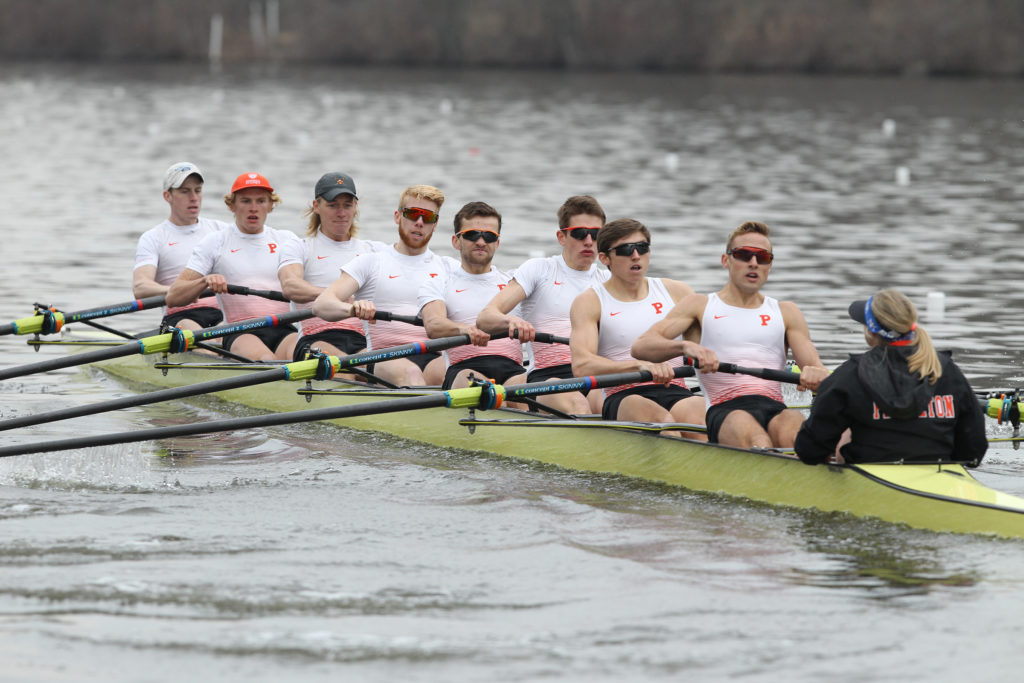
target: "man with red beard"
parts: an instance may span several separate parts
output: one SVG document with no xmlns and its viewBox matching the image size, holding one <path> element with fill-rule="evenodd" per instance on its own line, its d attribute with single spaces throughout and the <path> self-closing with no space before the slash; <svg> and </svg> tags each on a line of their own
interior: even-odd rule
<svg viewBox="0 0 1024 683">
<path fill-rule="evenodd" d="M 445 198 L 438 188 L 426 185 L 415 185 L 405 189 L 400 196 L 399 206 L 393 215 L 401 238 L 391 248 L 378 252 L 360 255 L 343 266 L 341 276 L 317 297 L 313 305 L 313 314 L 329 322 L 353 316 L 368 320 L 367 348 L 371 350 L 428 340 L 423 327 L 393 321 L 374 321 L 373 316 L 377 309 L 395 314 L 414 316 L 418 313 L 418 293 L 422 284 L 432 278 L 440 277 L 460 264 L 452 258 L 438 256 L 427 247 L 439 220 L 439 212 Z M 376 363 L 373 369 L 374 374 L 386 381 L 401 386 L 440 385 L 445 375 L 445 360 L 436 352 Z"/>
</svg>

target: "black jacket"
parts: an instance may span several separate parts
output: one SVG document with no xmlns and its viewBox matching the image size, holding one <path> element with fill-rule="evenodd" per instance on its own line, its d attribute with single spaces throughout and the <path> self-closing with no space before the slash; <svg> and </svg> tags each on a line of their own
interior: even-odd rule
<svg viewBox="0 0 1024 683">
<path fill-rule="evenodd" d="M 800 460 L 810 464 L 827 462 L 846 427 L 851 429 L 852 441 L 843 447 L 842 454 L 848 462 L 936 461 L 945 460 L 979 463 L 988 447 L 984 415 L 978 399 L 948 352 L 939 353 L 943 373 L 934 386 L 909 373 L 906 357 L 914 350 L 909 347 L 878 346 L 863 354 L 853 355 L 822 383 L 808 418 L 799 431 L 794 445 Z"/>
</svg>

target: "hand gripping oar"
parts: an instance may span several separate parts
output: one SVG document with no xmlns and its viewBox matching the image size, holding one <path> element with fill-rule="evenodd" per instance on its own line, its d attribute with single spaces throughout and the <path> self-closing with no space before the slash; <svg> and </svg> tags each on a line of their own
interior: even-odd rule
<svg viewBox="0 0 1024 683">
<path fill-rule="evenodd" d="M 500 407 L 503 401 L 546 394 L 593 389 L 630 383 L 650 381 L 653 377 L 647 370 L 586 377 L 579 377 L 549 382 L 540 382 L 509 387 L 487 383 L 465 388 L 442 391 L 428 395 L 393 399 L 368 403 L 263 415 L 151 429 L 0 447 L 0 457 L 129 443 L 261 427 L 267 427 L 323 420 L 329 420 L 438 407 L 487 409 Z M 693 376 L 693 367 L 682 366 L 675 369 L 675 377 Z"/>
<path fill-rule="evenodd" d="M 33 316 L 13 321 L 7 324 L 0 325 L 0 335 L 22 334 L 55 334 L 66 324 L 155 308 L 165 305 L 166 296 L 160 295 L 117 304 L 88 309 L 72 313 L 65 313 L 49 306 L 37 305 L 39 311 Z M 288 301 L 281 292 L 252 289 L 244 286 L 228 285 L 228 294 L 251 295 L 278 301 Z M 214 295 L 212 291 L 206 290 L 200 294 L 200 298 Z"/>
<path fill-rule="evenodd" d="M 0 370 L 0 380 L 4 380 L 42 372 L 137 354 L 147 354 L 168 352 L 173 353 L 183 352 L 193 347 L 195 343 L 255 329 L 265 328 L 300 321 L 314 316 L 311 310 L 302 310 L 240 321 L 216 327 L 197 330 L 183 330 L 175 328 L 166 333 L 142 338 L 135 342 L 128 342 L 112 347 Z"/>
</svg>

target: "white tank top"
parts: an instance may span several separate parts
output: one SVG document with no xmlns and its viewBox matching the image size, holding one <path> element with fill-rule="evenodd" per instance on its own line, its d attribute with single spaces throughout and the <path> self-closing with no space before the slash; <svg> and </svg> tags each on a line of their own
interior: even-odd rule
<svg viewBox="0 0 1024 683">
<path fill-rule="evenodd" d="M 623 302 L 613 297 L 604 285 L 596 285 L 591 287 L 597 292 L 601 306 L 599 322 L 598 355 L 614 360 L 627 360 L 633 358 L 630 351 L 633 342 L 654 324 L 664 318 L 674 305 L 674 301 L 661 280 L 647 277 L 648 293 L 644 299 L 639 301 Z M 653 383 L 642 382 L 603 389 L 606 396 L 633 387 Z M 668 361 L 673 366 L 684 365 L 684 359 L 680 357 Z M 672 380 L 672 384 L 685 387 L 685 381 L 681 378 Z"/>
<path fill-rule="evenodd" d="M 720 361 L 747 367 L 784 369 L 786 356 L 785 323 L 777 300 L 766 296 L 761 306 L 755 309 L 734 307 L 725 303 L 715 294 L 710 294 L 701 323 L 702 330 L 700 344 L 714 351 Z M 708 407 L 744 395 L 762 395 L 779 401 L 783 400 L 779 382 L 761 379 L 747 375 L 720 373 L 697 373 Z"/>
</svg>

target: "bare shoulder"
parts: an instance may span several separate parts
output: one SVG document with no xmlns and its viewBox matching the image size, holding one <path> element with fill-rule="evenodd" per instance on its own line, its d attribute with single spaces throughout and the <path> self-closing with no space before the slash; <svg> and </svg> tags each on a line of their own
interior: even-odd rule
<svg viewBox="0 0 1024 683">
<path fill-rule="evenodd" d="M 682 281 L 662 278 L 662 282 L 674 301 L 678 302 L 685 297 L 694 294 L 693 287 Z"/>
<path fill-rule="evenodd" d="M 780 301 L 779 304 L 780 311 L 787 328 L 796 326 L 799 327 L 806 327 L 807 323 L 801 310 L 793 301 Z"/>
</svg>

